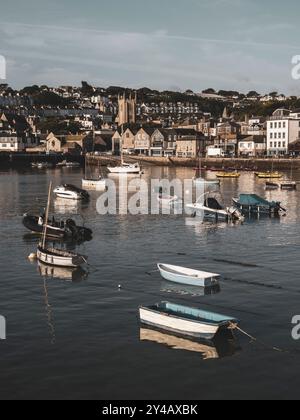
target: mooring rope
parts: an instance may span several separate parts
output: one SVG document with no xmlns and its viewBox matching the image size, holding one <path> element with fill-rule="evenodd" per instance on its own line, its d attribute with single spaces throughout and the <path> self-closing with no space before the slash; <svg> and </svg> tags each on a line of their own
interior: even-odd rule
<svg viewBox="0 0 300 420">
<path fill-rule="evenodd" d="M 274 346 L 270 346 L 253 336 L 242 329 L 236 324 L 232 323 L 230 324 L 230 328 L 234 330 L 235 329 L 249 338 L 250 338 L 251 341 L 256 342 L 261 345 L 268 349 L 274 350 L 274 351 L 282 353 L 289 353 L 289 351 L 285 350 L 279 348 Z"/>
</svg>

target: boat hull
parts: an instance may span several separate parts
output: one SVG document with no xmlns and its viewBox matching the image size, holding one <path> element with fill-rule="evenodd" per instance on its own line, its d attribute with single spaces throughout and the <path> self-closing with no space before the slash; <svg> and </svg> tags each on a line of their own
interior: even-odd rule
<svg viewBox="0 0 300 420">
<path fill-rule="evenodd" d="M 266 205 L 247 205 L 240 203 L 238 199 L 233 199 L 233 202 L 236 207 L 240 210 L 242 214 L 247 214 L 268 215 L 279 215 L 280 213 L 280 206 L 278 207 L 273 207 Z"/>
<path fill-rule="evenodd" d="M 42 249 L 42 247 L 38 247 L 37 254 L 37 259 L 41 262 L 48 265 L 60 267 L 71 268 L 76 268 L 81 266 L 82 265 L 86 262 L 86 258 L 82 256 L 78 255 L 70 256 L 61 256 L 52 254 L 46 250 Z"/>
<path fill-rule="evenodd" d="M 220 185 L 220 181 L 219 179 L 213 180 L 206 180 L 202 178 L 195 178 L 193 181 L 195 185 L 205 185 L 203 186 L 208 185 L 208 186 L 211 185 Z"/>
<path fill-rule="evenodd" d="M 109 167 L 107 168 L 110 173 L 113 174 L 140 174 L 141 170 L 142 169 L 138 166 L 134 165 L 128 165 L 130 166 Z"/>
<path fill-rule="evenodd" d="M 176 273 L 175 270 L 180 268 L 178 268 L 170 266 L 165 266 L 162 264 L 158 264 L 158 268 L 162 277 L 168 281 L 182 284 L 192 286 L 206 287 L 210 287 L 214 286 L 218 284 L 218 278 L 221 276 L 212 274 L 210 277 L 205 277 L 205 273 L 199 273 L 198 275 L 196 271 L 194 277 L 192 277 L 180 272 Z M 168 268 L 169 267 L 172 269 L 168 270 Z"/>
<path fill-rule="evenodd" d="M 202 323 L 198 322 L 194 322 L 190 320 L 186 320 L 175 317 L 165 314 L 161 312 L 157 312 L 150 310 L 146 308 L 140 308 L 140 319 L 142 324 L 161 329 L 178 334 L 191 337 L 198 338 L 202 338 L 208 340 L 213 339 L 219 330 L 219 325 L 209 325 Z"/>
<path fill-rule="evenodd" d="M 99 191 L 104 191 L 106 188 L 106 181 L 104 180 L 93 180 L 83 179 L 82 182 L 82 187 L 88 189 Z"/>
</svg>

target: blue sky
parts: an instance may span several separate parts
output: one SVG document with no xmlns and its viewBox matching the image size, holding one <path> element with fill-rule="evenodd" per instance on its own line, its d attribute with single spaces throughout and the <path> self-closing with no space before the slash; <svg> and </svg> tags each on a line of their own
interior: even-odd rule
<svg viewBox="0 0 300 420">
<path fill-rule="evenodd" d="M 45 83 L 51 85 L 69 84 L 78 85 L 83 79 L 99 86 L 118 85 L 134 87 L 148 86 L 159 89 L 191 89 L 198 91 L 208 87 L 246 91 L 255 89 L 263 93 L 275 90 L 280 92 L 300 95 L 300 82 L 291 78 L 292 56 L 300 54 L 299 27 L 300 3 L 295 0 L 278 1 L 238 0 L 108 0 L 66 0 L 62 1 L 26 0 L 11 0 L 1 5 L 0 24 L 0 54 L 7 58 L 7 81 L 14 87 Z"/>
</svg>

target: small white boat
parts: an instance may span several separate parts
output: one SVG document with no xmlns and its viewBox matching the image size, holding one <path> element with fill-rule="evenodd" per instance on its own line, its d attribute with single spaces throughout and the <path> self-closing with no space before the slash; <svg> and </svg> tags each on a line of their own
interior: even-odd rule
<svg viewBox="0 0 300 420">
<path fill-rule="evenodd" d="M 112 174 L 140 174 L 141 172 L 141 168 L 139 164 L 138 163 L 134 164 L 130 164 L 122 162 L 121 166 L 118 166 L 114 167 L 108 166 L 108 171 Z"/>
<path fill-rule="evenodd" d="M 48 265 L 63 267 L 76 268 L 82 265 L 87 262 L 87 257 L 67 251 L 57 249 L 53 248 L 44 248 L 39 244 L 37 251 L 37 258 L 39 261 Z"/>
<path fill-rule="evenodd" d="M 65 167 L 70 168 L 77 168 L 81 166 L 80 163 L 76 162 L 66 162 Z"/>
<path fill-rule="evenodd" d="M 213 185 L 220 185 L 220 180 L 218 179 L 210 179 L 198 178 L 194 178 L 193 181 L 195 185 L 202 185 L 206 186 Z"/>
<path fill-rule="evenodd" d="M 238 320 L 234 318 L 198 309 L 165 302 L 162 302 L 155 305 L 144 307 L 142 305 L 139 309 L 140 320 L 142 324 L 169 331 L 177 334 L 210 340 L 214 338 L 220 330 L 232 330 L 236 328 L 238 324 Z"/>
<path fill-rule="evenodd" d="M 84 178 L 83 180 L 82 178 L 82 187 L 87 189 L 89 190 L 104 191 L 106 188 L 106 180 L 101 178 L 97 179 L 99 180 L 92 179 L 88 179 Z"/>
<path fill-rule="evenodd" d="M 219 283 L 220 275 L 215 273 L 211 273 L 187 268 L 178 266 L 163 264 L 158 264 L 158 268 L 162 277 L 166 280 L 173 282 L 192 286 L 209 287 L 215 286 Z"/>
<path fill-rule="evenodd" d="M 74 200 L 89 200 L 89 195 L 86 191 L 79 188 L 73 185 L 72 185 L 67 184 L 56 187 L 54 190 L 54 194 L 59 198 Z"/>
</svg>

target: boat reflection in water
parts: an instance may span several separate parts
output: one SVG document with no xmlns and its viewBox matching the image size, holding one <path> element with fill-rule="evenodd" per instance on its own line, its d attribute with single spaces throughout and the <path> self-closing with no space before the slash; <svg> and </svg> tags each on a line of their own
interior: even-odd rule
<svg viewBox="0 0 300 420">
<path fill-rule="evenodd" d="M 87 279 L 89 273 L 85 270 L 80 267 L 78 268 L 68 268 L 52 266 L 46 265 L 38 261 L 38 271 L 41 277 L 53 279 L 59 279 L 72 282 L 79 282 L 83 280 Z"/>
<path fill-rule="evenodd" d="M 184 338 L 157 330 L 143 327 L 144 328 L 140 328 L 140 341 L 144 341 L 151 342 L 163 345 L 171 349 L 177 350 L 181 350 L 198 353 L 200 354 L 203 360 L 218 359 L 232 356 L 240 350 L 240 348 L 232 332 L 226 332 L 222 333 L 215 338 L 214 341 L 194 340 Z"/>
<path fill-rule="evenodd" d="M 211 295 L 220 293 L 221 289 L 220 285 L 218 284 L 211 287 L 203 287 L 187 285 L 174 283 L 166 281 L 161 282 L 161 292 L 172 293 L 180 294 L 181 295 L 202 296 Z"/>
<path fill-rule="evenodd" d="M 62 198 L 56 198 L 54 201 L 54 209 L 56 214 L 62 214 L 60 215 L 71 214 L 79 214 L 82 204 L 80 201 L 74 200 L 70 200 Z"/>
</svg>

